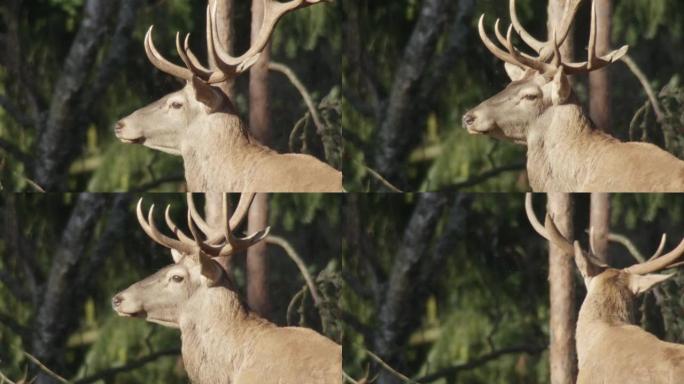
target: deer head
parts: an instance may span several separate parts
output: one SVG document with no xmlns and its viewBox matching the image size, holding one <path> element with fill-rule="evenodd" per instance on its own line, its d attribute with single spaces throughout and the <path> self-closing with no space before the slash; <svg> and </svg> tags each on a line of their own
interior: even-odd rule
<svg viewBox="0 0 684 384">
<path fill-rule="evenodd" d="M 560 233 L 550 215 L 546 214 L 544 226 L 539 222 L 533 210 L 532 203 L 532 195 L 527 193 L 525 203 L 527 216 L 534 229 L 543 237 L 569 254 L 574 255 L 574 260 L 584 280 L 587 292 L 581 311 L 590 312 L 591 317 L 618 323 L 633 323 L 632 317 L 635 300 L 639 295 L 647 291 L 656 285 L 671 278 L 675 274 L 657 274 L 657 272 L 678 267 L 684 264 L 680 260 L 684 254 L 684 240 L 672 251 L 662 255 L 666 239 L 664 234 L 661 243 L 654 255 L 647 261 L 621 269 L 612 268 L 599 260 L 595 255 L 592 241 L 589 251 L 583 250 L 578 241 L 571 243 Z M 590 239 L 593 239 L 593 231 L 590 231 Z"/>
<path fill-rule="evenodd" d="M 189 47 L 189 33 L 181 44 L 180 34 L 176 34 L 176 47 L 184 66 L 174 64 L 164 58 L 158 51 L 153 42 L 153 26 L 150 27 L 145 37 L 144 44 L 147 57 L 156 68 L 185 82 L 183 90 L 172 93 L 124 118 L 116 124 L 115 133 L 118 139 L 125 143 L 143 144 L 148 147 L 176 155 L 181 155 L 181 147 L 183 142 L 199 135 L 198 128 L 208 125 L 206 120 L 217 114 L 235 115 L 234 107 L 224 92 L 215 85 L 236 77 L 245 72 L 255 63 L 266 46 L 280 18 L 291 11 L 318 3 L 323 0 L 293 0 L 282 3 L 275 0 L 263 0 L 264 16 L 260 30 L 249 49 L 238 57 L 233 57 L 221 46 L 216 17 L 217 11 L 215 2 L 213 9 L 207 8 L 207 25 L 206 29 L 207 51 L 213 53 L 218 68 L 210 69 L 202 65 Z"/>
<path fill-rule="evenodd" d="M 505 69 L 512 81 L 504 90 L 465 114 L 463 118 L 464 127 L 472 134 L 489 135 L 493 137 L 510 140 L 520 144 L 527 144 L 528 136 L 540 120 L 556 107 L 570 103 L 575 103 L 568 75 L 587 73 L 603 68 L 620 59 L 627 53 L 627 45 L 604 56 L 599 56 L 596 51 L 597 15 L 595 1 L 592 1 L 591 22 L 588 50 L 588 60 L 583 62 L 566 62 L 561 55 L 559 47 L 565 42 L 573 24 L 576 13 L 581 1 L 568 2 L 558 29 L 551 30 L 549 41 L 539 41 L 524 29 L 517 16 L 515 0 L 510 0 L 509 7 L 512 22 L 505 37 L 499 29 L 500 19 L 495 22 L 495 34 L 498 42 L 506 48 L 501 48 L 488 37 L 484 27 L 484 13 L 479 20 L 479 35 L 487 49 L 498 58 L 505 62 Z M 514 30 L 525 43 L 535 51 L 536 55 L 530 55 L 519 50 L 513 46 L 512 35 Z M 545 129 L 544 124 L 539 124 L 540 129 Z"/>
<path fill-rule="evenodd" d="M 120 316 L 137 317 L 169 327 L 179 328 L 179 317 L 184 305 L 190 298 L 211 288 L 219 286 L 232 289 L 229 277 L 216 259 L 223 258 L 230 259 L 233 255 L 263 240 L 268 234 L 269 228 L 258 232 L 244 238 L 236 237 L 233 232 L 246 216 L 254 194 L 242 194 L 234 215 L 229 218 L 229 200 L 225 194 L 223 201 L 223 214 L 224 222 L 222 234 L 218 235 L 197 212 L 191 194 L 187 194 L 188 209 L 187 220 L 191 236 L 186 235 L 170 218 L 170 205 L 165 209 L 165 222 L 176 238 L 168 237 L 159 231 L 154 222 L 154 204 L 148 211 L 147 220 L 143 215 L 141 198 L 137 206 L 137 218 L 142 228 L 149 237 L 161 245 L 170 249 L 174 263 L 138 282 L 113 297 L 112 304 L 114 309 Z"/>
</svg>

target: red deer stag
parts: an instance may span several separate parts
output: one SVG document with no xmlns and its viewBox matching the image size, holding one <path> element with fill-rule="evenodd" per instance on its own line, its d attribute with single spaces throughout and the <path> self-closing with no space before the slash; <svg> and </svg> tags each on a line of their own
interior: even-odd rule
<svg viewBox="0 0 684 384">
<path fill-rule="evenodd" d="M 152 39 L 153 27 L 148 30 L 145 39 L 145 51 L 150 61 L 157 69 L 187 82 L 182 90 L 172 93 L 120 120 L 115 127 L 116 136 L 124 143 L 136 143 L 171 154 L 183 157 L 187 186 L 190 191 L 247 192 L 342 192 L 342 176 L 340 172 L 312 156 L 301 154 L 280 154 L 258 143 L 249 133 L 226 94 L 214 85 L 243 74 L 255 63 L 266 46 L 279 18 L 292 11 L 318 3 L 322 0 L 293 0 L 281 3 L 275 0 L 262 0 L 264 4 L 264 21 L 258 34 L 248 51 L 238 57 L 233 57 L 222 48 L 217 31 L 216 6 L 213 10 L 207 9 L 207 46 L 209 51 L 214 53 L 219 69 L 211 70 L 203 66 L 189 48 L 188 35 L 182 44 L 178 33 L 176 37 L 177 50 L 185 66 L 178 66 L 163 58 L 156 49 Z"/>
<path fill-rule="evenodd" d="M 463 124 L 470 134 L 487 135 L 527 146 L 527 170 L 531 188 L 535 191 L 564 192 L 615 192 L 684 191 L 684 161 L 651 144 L 634 142 L 624 143 L 596 129 L 583 111 L 572 91 L 567 75 L 587 73 L 603 68 L 620 59 L 627 53 L 627 45 L 602 57 L 596 53 L 597 16 L 595 3 L 592 1 L 591 22 L 587 61 L 578 63 L 563 61 L 559 48 L 568 37 L 580 0 L 568 6 L 558 29 L 551 32 L 549 41 L 541 42 L 530 35 L 522 26 L 516 14 L 515 0 L 510 0 L 510 11 L 512 22 L 505 37 L 500 32 L 498 19 L 495 25 L 495 36 L 506 49 L 502 49 L 489 39 L 484 28 L 484 15 L 480 18 L 479 33 L 484 45 L 498 58 L 505 62 L 506 70 L 512 81 L 502 92 L 492 97 L 464 115 Z M 528 55 L 515 48 L 512 42 L 513 30 L 536 52 L 537 56 Z"/>
<path fill-rule="evenodd" d="M 121 316 L 136 317 L 165 326 L 181 329 L 183 363 L 192 383 L 275 384 L 328 384 L 341 381 L 341 346 L 310 329 L 297 327 L 279 327 L 251 312 L 241 301 L 231 279 L 215 259 L 228 258 L 264 239 L 269 231 L 269 227 L 244 238 L 236 237 L 233 231 L 246 216 L 253 194 L 243 194 L 232 218 L 228 218 L 228 200 L 224 195 L 223 208 L 224 220 L 222 234 L 204 240 L 201 233 L 208 227 L 193 205 L 192 195 L 188 194 L 188 222 L 191 237 L 182 232 L 172 220 L 167 206 L 165 217 L 166 223 L 177 238 L 167 237 L 157 229 L 153 219 L 154 204 L 150 209 L 146 219 L 143 215 L 141 198 L 137 206 L 137 218 L 144 232 L 158 243 L 170 249 L 175 262 L 114 296 L 112 303 L 114 310 Z"/>
<path fill-rule="evenodd" d="M 532 198 L 529 193 L 526 198 L 526 210 L 530 223 L 539 234 L 574 256 L 575 262 L 585 282 L 587 293 L 579 312 L 576 333 L 576 340 L 579 372 L 577 384 L 601 383 L 608 384 L 674 384 L 684 381 L 684 345 L 664 342 L 635 325 L 635 302 L 638 296 L 658 284 L 671 278 L 673 274 L 661 275 L 656 272 L 681 266 L 684 253 L 684 240 L 671 252 L 661 256 L 664 240 L 654 256 L 648 261 L 622 269 L 611 268 L 599 261 L 592 252 L 585 252 L 576 240 L 573 245 L 561 235 L 551 217 L 547 214 L 544 226 L 538 221 L 532 207 Z"/>
</svg>

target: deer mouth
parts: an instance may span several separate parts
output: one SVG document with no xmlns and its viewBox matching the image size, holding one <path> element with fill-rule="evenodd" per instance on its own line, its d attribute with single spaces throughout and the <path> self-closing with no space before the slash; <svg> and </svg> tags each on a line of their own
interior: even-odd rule
<svg viewBox="0 0 684 384">
<path fill-rule="evenodd" d="M 144 144 L 145 140 L 146 140 L 145 137 L 140 137 L 132 139 L 120 137 L 118 137 L 119 140 L 124 143 L 129 144 Z"/>
<path fill-rule="evenodd" d="M 122 317 L 128 317 L 146 319 L 147 317 L 147 313 L 145 310 L 141 310 L 133 312 L 127 312 L 120 310 L 116 310 L 117 314 Z"/>
</svg>

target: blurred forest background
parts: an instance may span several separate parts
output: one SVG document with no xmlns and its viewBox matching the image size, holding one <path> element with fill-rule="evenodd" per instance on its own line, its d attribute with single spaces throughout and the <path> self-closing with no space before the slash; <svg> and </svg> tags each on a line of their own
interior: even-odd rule
<svg viewBox="0 0 684 384">
<path fill-rule="evenodd" d="M 25 375 L 31 380 L 39 371 L 24 353 L 29 353 L 55 372 L 75 383 L 188 383 L 180 361 L 180 335 L 178 331 L 135 319 L 117 317 L 110 304 L 114 294 L 172 262 L 168 250 L 156 244 L 142 231 L 135 217 L 135 204 L 140 195 L 130 194 L 3 194 L 0 199 L 0 372 L 17 383 Z M 279 246 L 268 244 L 266 252 L 269 264 L 270 319 L 280 325 L 292 324 L 313 328 L 339 342 L 341 334 L 335 320 L 340 278 L 340 197 L 332 195 L 290 195 L 271 196 L 269 207 L 271 233 L 288 241 L 307 265 L 323 302 L 316 310 L 298 268 Z M 166 230 L 160 209 L 172 202 L 172 217 L 188 234 L 185 224 L 185 196 L 178 194 L 143 195 L 145 208 L 155 202 L 157 226 Z M 246 279 L 245 257 L 237 255 L 233 275 L 244 298 Z M 56 383 L 54 379 L 42 374 L 38 383 Z M 201 208 L 204 199 L 196 195 L 196 205 Z"/>
<path fill-rule="evenodd" d="M 346 189 L 352 191 L 386 190 L 387 186 L 372 173 L 378 173 L 400 189 L 407 191 L 454 190 L 477 191 L 517 191 L 529 189 L 524 172 L 525 148 L 515 144 L 483 137 L 470 136 L 462 126 L 462 116 L 468 110 L 503 89 L 510 81 L 503 69 L 503 64 L 484 47 L 477 33 L 477 21 L 482 13 L 486 13 L 486 24 L 491 31 L 495 18 L 501 18 L 503 27 L 507 27 L 510 20 L 507 0 L 415 0 L 367 1 L 343 1 L 344 33 L 343 77 L 343 120 L 345 143 L 344 173 Z M 613 108 L 602 128 L 622 140 L 650 141 L 684 159 L 684 90 L 683 80 L 684 70 L 684 2 L 677 0 L 614 0 L 612 18 L 598 22 L 605 26 L 610 22 L 612 45 L 616 48 L 628 43 L 631 57 L 645 74 L 663 109 L 663 115 L 659 122 L 648 104 L 645 89 L 622 61 L 611 65 L 609 70 L 611 89 L 599 88 L 608 92 L 607 104 Z M 518 12 L 525 27 L 541 40 L 546 36 L 547 9 L 548 1 L 518 0 Z M 575 57 L 586 60 L 590 0 L 584 0 L 576 19 L 575 40 Z M 591 96 L 587 76 L 575 78 L 574 89 L 586 107 Z"/>
<path fill-rule="evenodd" d="M 344 354 L 345 371 L 356 382 L 366 377 L 378 384 L 415 383 L 526 384 L 565 382 L 550 380 L 549 357 L 550 332 L 549 255 L 547 242 L 532 229 L 524 212 L 523 195 L 433 193 L 397 195 L 353 195 L 345 198 L 344 218 L 342 318 L 345 327 Z M 625 236 L 647 258 L 657 248 L 662 233 L 668 233 L 667 250 L 673 249 L 684 236 L 684 195 L 613 195 L 608 197 L 610 238 Z M 680 272 L 672 281 L 645 295 L 639 306 L 641 326 L 662 339 L 684 343 L 684 273 Z M 575 238 L 588 248 L 590 200 L 588 195 L 576 195 L 571 198 L 575 208 L 574 220 Z M 631 265 L 635 261 L 621 244 L 610 241 L 607 255 L 609 264 L 616 267 Z M 576 294 L 571 307 L 576 315 L 586 290 L 573 264 Z M 543 217 L 545 199 L 540 195 L 534 201 L 539 217 Z M 380 359 L 406 378 L 401 379 L 381 366 Z"/>
<path fill-rule="evenodd" d="M 113 127 L 116 121 L 166 94 L 181 88 L 181 83 L 156 69 L 148 62 L 143 49 L 144 34 L 150 25 L 155 24 L 156 43 L 164 56 L 180 64 L 175 48 L 175 32 L 192 33 L 191 45 L 203 62 L 206 58 L 205 25 L 206 1 L 166 0 L 7 0 L 0 3 L 0 101 L 0 189 L 13 191 L 43 189 L 50 191 L 177 191 L 184 186 L 181 159 L 136 145 L 124 145 L 114 138 Z M 340 49 L 339 12 L 334 3 L 323 3 L 286 15 L 276 28 L 271 45 L 272 60 L 285 64 L 296 74 L 310 93 L 320 118 L 314 123 L 300 94 L 282 73 L 271 72 L 269 81 L 271 126 L 269 145 L 280 152 L 308 152 L 339 168 L 339 154 L 324 150 L 321 135 L 330 136 L 341 147 L 339 86 L 340 80 Z M 233 3 L 232 38 L 235 52 L 243 53 L 249 45 L 251 16 L 250 1 L 215 0 Z M 236 79 L 234 102 L 246 122 L 250 105 L 248 94 L 249 75 Z"/>
</svg>

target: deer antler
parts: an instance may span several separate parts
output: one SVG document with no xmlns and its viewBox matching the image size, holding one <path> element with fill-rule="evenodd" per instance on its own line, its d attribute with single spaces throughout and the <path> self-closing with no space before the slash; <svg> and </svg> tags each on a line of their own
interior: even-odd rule
<svg viewBox="0 0 684 384">
<path fill-rule="evenodd" d="M 578 74 L 591 72 L 607 66 L 623 57 L 628 52 L 628 45 L 599 57 L 596 50 L 598 20 L 595 0 L 592 0 L 590 31 L 588 50 L 588 60 L 583 62 L 564 62 L 561 56 L 559 47 L 564 43 L 568 36 L 581 1 L 577 0 L 567 4 L 559 28 L 551 31 L 549 40 L 543 42 L 533 37 L 522 25 L 517 15 L 516 0 L 510 0 L 509 7 L 512 23 L 508 30 L 507 36 L 504 38 L 499 29 L 499 18 L 495 24 L 495 34 L 498 40 L 507 50 L 501 49 L 488 37 L 484 27 L 484 14 L 481 16 L 478 27 L 480 37 L 488 50 L 498 58 L 506 62 L 520 67 L 533 69 L 543 74 L 555 72 L 562 66 L 567 74 Z M 515 48 L 512 43 L 512 29 L 516 32 L 525 43 L 537 53 L 536 57 L 524 53 Z"/>
<path fill-rule="evenodd" d="M 664 247 L 667 236 L 663 235 L 658 249 L 652 257 L 648 261 L 630 266 L 623 269 L 625 272 L 642 275 L 677 267 L 684 265 L 684 261 L 679 260 L 684 257 L 684 238 L 675 249 L 664 255 L 660 256 Z M 542 225 L 537 218 L 532 205 L 532 194 L 526 193 L 525 206 L 528 219 L 535 230 L 543 237 L 563 249 L 564 252 L 572 254 L 574 252 L 573 245 L 558 230 L 552 218 L 546 213 L 545 225 Z M 579 247 L 579 243 L 575 241 L 574 246 L 579 248 L 588 258 L 595 267 L 607 268 L 608 266 L 597 258 L 593 252 L 587 252 Z"/>
<path fill-rule="evenodd" d="M 189 34 L 186 35 L 183 44 L 181 44 L 180 34 L 176 33 L 176 48 L 185 67 L 174 64 L 164 58 L 157 50 L 152 39 L 153 26 L 150 27 L 146 35 L 144 44 L 147 57 L 154 66 L 162 71 L 175 77 L 189 81 L 196 77 L 210 84 L 222 83 L 248 70 L 258 59 L 261 53 L 267 44 L 278 21 L 286 14 L 297 9 L 316 4 L 325 0 L 292 0 L 282 3 L 275 0 L 261 0 L 263 4 L 264 14 L 262 26 L 255 40 L 247 51 L 239 57 L 233 57 L 221 46 L 217 23 L 217 7 L 215 2 L 213 9 L 207 6 L 206 16 L 207 20 L 206 35 L 208 52 L 213 53 L 219 66 L 218 70 L 212 70 L 201 64 L 197 57 L 191 50 L 189 46 Z"/>
<path fill-rule="evenodd" d="M 545 216 L 545 222 L 543 226 L 539 221 L 533 209 L 531 193 L 527 193 L 525 200 L 525 208 L 528 219 L 535 230 L 543 237 L 560 248 L 567 254 L 575 254 L 576 264 L 582 261 L 577 259 L 577 251 L 582 252 L 584 256 L 588 259 L 591 264 L 590 268 L 607 268 L 608 266 L 596 257 L 593 252 L 588 252 L 581 248 L 578 241 L 572 242 L 565 238 L 558 229 L 554 221 L 548 213 Z"/>
<path fill-rule="evenodd" d="M 216 14 L 217 8 L 215 3 L 209 19 L 212 26 L 212 48 L 216 56 L 217 63 L 222 70 L 223 76 L 229 76 L 233 74 L 239 74 L 249 69 L 258 59 L 261 53 L 268 43 L 269 39 L 281 17 L 294 10 L 316 4 L 323 0 L 292 0 L 282 3 L 275 0 L 260 0 L 263 4 L 263 20 L 260 29 L 250 47 L 247 51 L 238 57 L 234 57 L 224 50 L 219 41 Z M 209 81 L 211 83 L 216 83 L 226 80 L 220 76 Z"/>
<path fill-rule="evenodd" d="M 679 245 L 672 251 L 662 256 L 657 255 L 662 252 L 662 245 L 651 259 L 643 263 L 633 265 L 624 269 L 626 272 L 643 275 L 660 271 L 666 269 L 668 269 L 684 265 L 682 262 L 678 262 L 684 255 L 684 240 L 683 238 Z"/>
<path fill-rule="evenodd" d="M 219 238 L 205 239 L 207 233 L 211 233 L 210 227 L 197 211 L 190 192 L 186 196 L 188 203 L 187 220 L 192 236 L 185 234 L 170 217 L 170 204 L 165 211 L 165 221 L 170 230 L 176 235 L 177 239 L 170 238 L 159 231 L 156 227 L 153 220 L 154 210 L 154 204 L 149 208 L 147 220 L 143 215 L 142 206 L 142 198 L 138 201 L 136 213 L 139 223 L 147 235 L 159 244 L 168 248 L 175 249 L 186 255 L 194 255 L 201 252 L 211 257 L 227 257 L 246 249 L 264 239 L 270 231 L 270 227 L 243 238 L 234 236 L 233 231 L 245 218 L 254 195 L 253 193 L 246 193 L 241 195 L 235 215 L 229 216 L 230 207 L 229 200 L 224 193 L 223 200 L 224 232 Z"/>
</svg>

